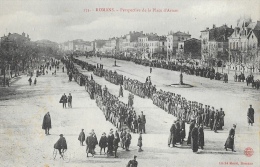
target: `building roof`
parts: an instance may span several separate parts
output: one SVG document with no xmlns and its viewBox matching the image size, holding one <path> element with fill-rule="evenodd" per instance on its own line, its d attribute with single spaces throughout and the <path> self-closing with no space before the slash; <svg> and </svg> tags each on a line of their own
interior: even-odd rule
<svg viewBox="0 0 260 167">
<path fill-rule="evenodd" d="M 258 46 L 260 46 L 260 30 L 251 30 L 253 31 L 249 31 L 251 32 L 249 33 L 247 38 L 249 39 L 252 33 L 254 33 L 258 41 Z"/>
<path fill-rule="evenodd" d="M 222 26 L 213 28 L 208 30 L 209 32 L 209 41 L 225 42 L 229 41 L 228 40 L 228 37 L 230 37 L 234 31 L 234 29 L 230 28 L 226 25 L 224 25 Z"/>
<path fill-rule="evenodd" d="M 171 34 L 173 35 L 175 35 L 180 36 L 178 35 L 183 36 L 192 36 L 190 34 L 183 32 L 177 31 L 178 32 Z"/>
</svg>

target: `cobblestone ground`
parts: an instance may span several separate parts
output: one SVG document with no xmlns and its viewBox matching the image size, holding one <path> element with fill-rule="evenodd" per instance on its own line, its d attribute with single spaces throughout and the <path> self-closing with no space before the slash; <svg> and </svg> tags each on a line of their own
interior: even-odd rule
<svg viewBox="0 0 260 167">
<path fill-rule="evenodd" d="M 208 104 L 217 108 L 222 107 L 226 113 L 224 130 L 215 133 L 205 128 L 205 150 L 199 150 L 198 154 L 194 154 L 188 145 L 177 145 L 177 148 L 168 148 L 167 141 L 171 124 L 175 118 L 152 104 L 152 100 L 144 99 L 135 96 L 134 105 L 137 112 L 143 111 L 147 118 L 147 134 L 143 134 L 143 152 L 138 153 L 137 140 L 138 135 L 132 134 L 133 137 L 129 153 L 119 148 L 119 158 L 106 157 L 105 155 L 98 155 L 87 158 L 84 147 L 80 145 L 77 139 L 81 129 L 84 128 L 86 134 L 92 129 L 94 129 L 99 139 L 103 132 L 108 133 L 110 128 L 115 129 L 112 124 L 106 121 L 102 112 L 96 105 L 94 100 L 90 100 L 89 96 L 84 87 L 80 87 L 76 82 L 69 82 L 65 73 L 58 71 L 56 77 L 50 74 L 38 77 L 37 85 L 28 86 L 28 76 L 23 76 L 17 81 L 12 84 L 10 88 L 0 88 L 1 92 L 10 92 L 5 94 L 5 96 L 0 95 L 0 117 L 1 121 L 0 134 L 0 146 L 1 150 L 0 157 L 0 162 L 1 166 L 92 166 L 106 166 L 110 167 L 119 166 L 126 166 L 128 160 L 133 158 L 133 155 L 137 155 L 139 166 L 156 166 L 161 167 L 184 166 L 193 166 L 197 167 L 206 166 L 222 166 L 220 162 L 238 162 L 242 167 L 241 162 L 253 163 L 249 166 L 259 166 L 259 110 L 260 106 L 259 101 L 260 93 L 248 88 L 245 84 L 232 82 L 227 84 L 217 81 L 211 81 L 207 79 L 198 77 L 184 75 L 184 82 L 193 85 L 193 88 L 174 88 L 167 85 L 178 82 L 179 73 L 160 69 L 153 69 L 152 75 L 149 72 L 149 68 L 123 61 L 117 61 L 118 67 L 113 67 L 114 59 L 104 59 L 100 60 L 95 58 L 87 59 L 83 57 L 79 59 L 85 60 L 91 63 L 103 63 L 105 68 L 116 70 L 119 73 L 144 82 L 146 77 L 150 75 L 153 83 L 157 85 L 157 88 L 178 93 L 190 100 L 195 100 L 204 104 Z M 64 134 L 68 144 L 68 155 L 70 155 L 70 162 L 66 163 L 58 158 L 54 160 L 52 156 L 54 143 L 58 140 L 61 133 Z M 235 145 L 237 152 L 233 153 L 229 151 L 225 151 L 223 146 L 229 131 L 233 123 L 237 123 Z M 43 116 L 48 111 L 50 112 L 53 127 L 50 131 L 51 135 L 45 136 L 44 132 L 41 127 Z M 73 97 L 72 109 L 63 109 L 61 104 L 58 103 L 60 98 L 63 93 L 71 93 Z M 255 109 L 255 118 L 256 124 L 252 127 L 247 127 L 246 116 L 247 109 L 249 104 L 252 104 Z M 109 91 L 118 96 L 119 87 L 108 82 L 104 79 L 93 75 L 96 82 L 102 85 L 107 85 Z M 251 158 L 244 155 L 244 148 L 250 147 L 254 149 L 254 154 Z M 127 102 L 128 91 L 124 91 L 124 97 L 119 100 Z M 81 71 L 87 75 L 93 74 L 91 72 Z M 96 152 L 99 152 L 99 148 L 96 148 Z"/>
</svg>

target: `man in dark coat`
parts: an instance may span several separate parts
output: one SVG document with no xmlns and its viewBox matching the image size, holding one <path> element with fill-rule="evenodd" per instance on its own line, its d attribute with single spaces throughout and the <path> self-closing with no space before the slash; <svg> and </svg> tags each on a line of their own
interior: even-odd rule
<svg viewBox="0 0 260 167">
<path fill-rule="evenodd" d="M 118 158 L 117 153 L 118 146 L 119 140 L 120 142 L 119 136 L 115 135 L 115 137 L 113 141 L 113 146 L 115 153 L 114 157 L 117 158 Z"/>
<path fill-rule="evenodd" d="M 200 145 L 201 149 L 203 149 L 204 143 L 204 133 L 203 124 L 201 124 L 198 130 L 198 134 L 199 138 L 198 137 L 199 143 L 199 147 Z"/>
<path fill-rule="evenodd" d="M 32 81 L 31 77 L 27 80 L 29 81 L 29 85 L 31 86 Z"/>
<path fill-rule="evenodd" d="M 236 125 L 234 124 L 232 128 L 229 132 L 229 135 L 226 141 L 224 147 L 225 145 L 226 152 L 228 147 L 230 149 L 234 152 L 235 152 L 234 147 L 234 141 L 235 133 Z"/>
<path fill-rule="evenodd" d="M 126 139 L 125 144 L 126 151 L 129 151 L 129 149 L 131 142 L 132 137 L 129 131 L 126 135 Z"/>
<path fill-rule="evenodd" d="M 220 129 L 223 129 L 224 123 L 225 112 L 224 112 L 222 108 L 220 108 L 219 115 Z"/>
<path fill-rule="evenodd" d="M 143 111 L 141 111 L 141 119 L 142 129 L 139 129 L 143 132 L 141 133 L 145 133 L 145 129 L 146 119 L 144 114 L 143 116 Z"/>
<path fill-rule="evenodd" d="M 106 154 L 105 149 L 106 151 L 107 144 L 107 140 L 106 133 L 104 132 L 101 137 L 99 141 L 100 151 L 100 156 L 103 148 L 104 150 L 104 154 Z"/>
<path fill-rule="evenodd" d="M 219 124 L 219 113 L 217 109 L 214 115 L 214 118 L 213 129 L 216 134 Z"/>
<path fill-rule="evenodd" d="M 254 108 L 253 110 L 252 105 L 250 105 L 250 109 L 249 107 L 247 114 L 248 122 L 249 126 L 251 123 L 251 126 L 253 126 L 254 120 Z"/>
<path fill-rule="evenodd" d="M 168 145 L 170 148 L 171 143 L 173 147 L 175 146 L 176 142 L 176 127 L 174 123 L 173 123 L 170 129 L 170 135 L 168 141 Z"/>
<path fill-rule="evenodd" d="M 54 144 L 54 148 L 59 150 L 59 154 L 60 154 L 62 158 L 63 156 L 61 150 L 63 150 L 63 151 L 67 149 L 67 145 L 66 140 L 63 136 L 63 134 L 60 134 L 60 139 Z"/>
<path fill-rule="evenodd" d="M 63 109 L 65 107 L 66 109 L 67 97 L 64 92 L 64 96 L 63 94 L 60 100 L 60 103 L 63 103 Z"/>
<path fill-rule="evenodd" d="M 195 120 L 192 120 L 189 128 L 189 133 L 188 137 L 187 144 L 191 144 L 191 133 L 195 125 Z"/>
<path fill-rule="evenodd" d="M 215 110 L 214 112 L 214 107 L 212 107 L 212 108 L 209 112 L 209 121 L 210 129 L 213 130 L 214 120 Z"/>
<path fill-rule="evenodd" d="M 197 152 L 198 150 L 198 137 L 199 139 L 198 133 L 198 129 L 196 123 L 195 125 L 191 132 L 191 147 L 193 151 L 193 152 Z"/>
<path fill-rule="evenodd" d="M 87 156 L 88 158 L 88 153 L 91 153 L 92 155 L 92 157 L 94 157 L 94 153 L 95 143 L 95 138 L 94 138 L 92 133 L 90 132 L 86 139 L 86 150 Z"/>
<path fill-rule="evenodd" d="M 180 123 L 181 130 L 180 134 L 181 138 L 181 145 L 183 143 L 185 136 L 186 138 L 185 125 L 185 121 L 183 118 Z"/>
<path fill-rule="evenodd" d="M 113 151 L 113 143 L 114 137 L 113 130 L 111 129 L 109 134 L 107 138 L 108 148 L 107 153 L 111 155 L 112 155 Z"/>
<path fill-rule="evenodd" d="M 69 93 L 68 100 L 68 107 L 71 108 L 72 108 L 72 98 L 71 93 Z"/>
<path fill-rule="evenodd" d="M 43 120 L 42 129 L 45 129 L 45 134 L 48 135 L 49 135 L 49 130 L 51 127 L 51 118 L 49 112 L 47 112 L 44 117 Z"/>
<path fill-rule="evenodd" d="M 85 141 L 85 136 L 84 129 L 82 129 L 81 133 L 79 135 L 78 140 L 80 141 L 80 145 L 83 146 L 83 142 Z"/>
<path fill-rule="evenodd" d="M 176 143 L 181 143 L 181 133 L 180 135 L 181 130 L 180 123 L 178 119 L 177 120 L 175 124 L 176 130 L 176 134 L 175 132 L 176 136 Z"/>
<path fill-rule="evenodd" d="M 120 83 L 119 96 L 119 97 L 122 96 L 123 98 L 123 88 L 121 84 Z"/>
</svg>

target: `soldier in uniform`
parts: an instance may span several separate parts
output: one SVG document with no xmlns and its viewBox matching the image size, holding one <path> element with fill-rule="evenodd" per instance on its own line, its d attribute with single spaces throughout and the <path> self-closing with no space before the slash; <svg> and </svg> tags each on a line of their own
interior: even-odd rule
<svg viewBox="0 0 260 167">
<path fill-rule="evenodd" d="M 236 152 L 234 149 L 234 142 L 235 132 L 236 126 L 234 123 L 233 126 L 231 130 L 229 131 L 229 135 L 225 143 L 224 148 L 227 152 L 227 150 L 228 148 L 232 150 L 232 152 Z"/>
<path fill-rule="evenodd" d="M 220 129 L 222 130 L 224 125 L 224 121 L 225 113 L 221 107 L 219 113 L 219 117 Z"/>
<path fill-rule="evenodd" d="M 145 115 L 143 115 L 143 111 L 141 111 L 141 119 L 142 129 L 140 129 L 144 131 L 141 133 L 146 133 L 145 127 L 146 121 Z"/>
<path fill-rule="evenodd" d="M 196 123 L 195 125 L 191 132 L 191 147 L 193 151 L 193 152 L 197 152 L 198 150 L 198 142 L 199 136 L 198 132 L 199 134 L 198 129 Z"/>
<path fill-rule="evenodd" d="M 253 126 L 254 120 L 254 108 L 253 110 L 252 105 L 250 105 L 250 109 L 249 107 L 247 114 L 248 122 L 249 126 L 251 123 L 251 126 Z"/>
<path fill-rule="evenodd" d="M 82 129 L 81 133 L 79 135 L 78 140 L 80 141 L 80 145 L 83 146 L 83 142 L 85 141 L 85 136 L 84 129 Z"/>
<path fill-rule="evenodd" d="M 217 109 L 214 115 L 214 120 L 213 129 L 215 133 L 217 132 L 219 121 L 219 113 Z"/>
<path fill-rule="evenodd" d="M 203 124 L 200 124 L 200 126 L 198 130 L 198 135 L 199 139 L 198 137 L 199 142 L 199 146 L 200 146 L 202 150 L 204 146 L 204 133 Z"/>
<path fill-rule="evenodd" d="M 168 147 L 170 147 L 171 143 L 173 147 L 175 147 L 176 141 L 176 128 L 175 123 L 173 123 L 170 129 L 170 133 L 168 141 Z"/>
</svg>

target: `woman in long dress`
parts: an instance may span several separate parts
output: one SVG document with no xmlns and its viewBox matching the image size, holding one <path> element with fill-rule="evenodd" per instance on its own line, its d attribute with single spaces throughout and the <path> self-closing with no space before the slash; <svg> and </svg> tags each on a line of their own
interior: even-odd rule
<svg viewBox="0 0 260 167">
<path fill-rule="evenodd" d="M 235 133 L 236 125 L 233 124 L 233 126 L 229 132 L 229 135 L 224 146 L 225 146 L 226 152 L 228 148 L 232 150 L 232 152 L 235 152 L 234 147 L 234 139 Z"/>
</svg>

